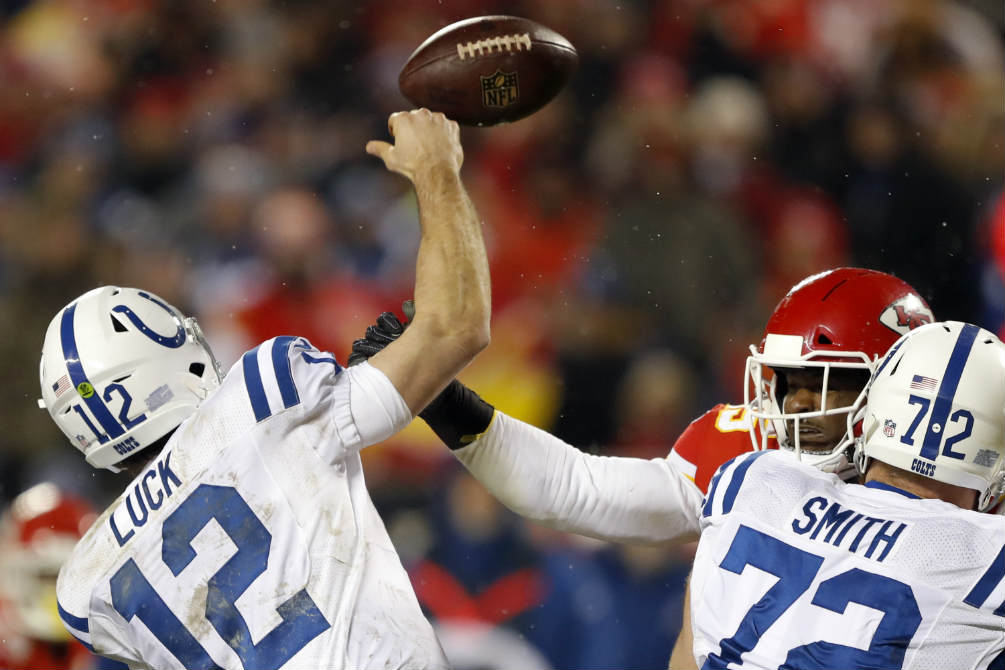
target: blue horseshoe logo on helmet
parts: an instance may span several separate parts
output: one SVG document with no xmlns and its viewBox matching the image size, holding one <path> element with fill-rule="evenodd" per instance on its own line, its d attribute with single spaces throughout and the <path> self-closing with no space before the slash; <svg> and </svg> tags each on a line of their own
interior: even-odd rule
<svg viewBox="0 0 1005 670">
<path fill-rule="evenodd" d="M 183 325 L 179 324 L 176 333 L 171 337 L 161 335 L 150 329 L 127 305 L 118 305 L 112 308 L 113 312 L 124 314 L 138 329 L 142 333 L 155 342 L 169 348 L 178 348 L 184 344 L 186 337 Z M 144 292 L 139 292 L 140 296 L 147 299 L 161 307 L 173 317 L 178 319 L 177 315 L 164 303 Z"/>
</svg>

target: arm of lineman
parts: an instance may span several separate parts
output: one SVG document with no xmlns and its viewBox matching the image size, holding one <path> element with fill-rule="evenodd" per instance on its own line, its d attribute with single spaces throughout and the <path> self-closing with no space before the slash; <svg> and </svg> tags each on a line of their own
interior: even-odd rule
<svg viewBox="0 0 1005 670">
<path fill-rule="evenodd" d="M 389 170 L 402 174 L 413 183 L 419 206 L 421 236 L 416 264 L 415 296 L 416 316 L 408 329 L 397 342 L 370 358 L 372 365 L 385 374 L 401 395 L 413 416 L 431 400 L 489 343 L 490 287 L 488 264 L 478 217 L 460 179 L 463 156 L 457 124 L 440 114 L 420 109 L 392 114 L 387 125 L 396 143 L 372 141 L 367 144 L 366 151 L 381 158 Z"/>
<path fill-rule="evenodd" d="M 689 575 L 686 585 L 681 629 L 672 651 L 667 670 L 697 670 L 693 649 L 693 634 L 691 624 L 690 591 L 690 577 Z"/>
<path fill-rule="evenodd" d="M 702 495 L 697 486 L 667 459 L 649 460 L 589 455 L 539 429 L 503 414 L 455 379 L 421 412 L 420 416 L 478 480 L 501 502 L 517 513 L 552 527 L 610 541 L 648 543 L 692 540 L 698 536 Z M 364 337 L 354 342 L 348 363 L 353 367 L 383 351 L 411 329 L 410 323 L 402 324 L 394 314 L 386 311 L 367 330 Z M 409 313 L 408 302 L 402 307 Z"/>
<path fill-rule="evenodd" d="M 607 457 L 588 454 L 537 428 L 496 411 L 489 427 L 472 442 L 454 451 L 455 455 L 478 480 L 499 500 L 516 513 L 554 528 L 614 542 L 652 543 L 669 541 L 684 542 L 698 538 L 702 497 L 697 488 L 666 459 L 647 460 L 621 457 Z"/>
</svg>

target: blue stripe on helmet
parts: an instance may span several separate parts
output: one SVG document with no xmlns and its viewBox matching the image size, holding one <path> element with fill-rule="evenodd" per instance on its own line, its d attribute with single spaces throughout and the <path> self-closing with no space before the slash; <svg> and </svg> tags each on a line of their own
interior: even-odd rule
<svg viewBox="0 0 1005 670">
<path fill-rule="evenodd" d="M 101 399 L 97 391 L 90 383 L 83 369 L 75 340 L 74 326 L 75 303 L 64 310 L 61 320 L 61 342 L 64 358 L 71 381 L 78 393 L 93 415 L 110 438 L 115 438 L 124 434 L 124 430 L 120 423 L 113 417 Z M 81 392 L 81 385 L 86 385 L 85 389 L 90 386 L 90 393 L 85 397 Z"/>
<path fill-rule="evenodd" d="M 934 461 L 938 455 L 954 398 L 966 363 L 980 329 L 976 325 L 964 324 L 952 352 L 935 401 L 920 454 L 921 457 Z"/>
<path fill-rule="evenodd" d="M 880 374 L 892 359 L 896 353 L 903 344 L 905 340 L 901 338 L 886 355 L 873 376 L 874 379 Z"/>
</svg>

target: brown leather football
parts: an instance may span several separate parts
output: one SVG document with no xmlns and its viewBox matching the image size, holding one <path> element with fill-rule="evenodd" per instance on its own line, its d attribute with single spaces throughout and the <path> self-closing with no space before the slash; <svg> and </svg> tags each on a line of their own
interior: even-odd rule
<svg viewBox="0 0 1005 670">
<path fill-rule="evenodd" d="M 482 126 L 518 120 L 540 109 L 562 89 L 578 65 L 578 54 L 570 42 L 557 33 L 531 20 L 510 16 L 484 16 L 459 21 L 436 32 L 414 51 L 399 74 L 399 87 L 404 96 L 417 106 L 440 112 L 461 124 Z"/>
</svg>

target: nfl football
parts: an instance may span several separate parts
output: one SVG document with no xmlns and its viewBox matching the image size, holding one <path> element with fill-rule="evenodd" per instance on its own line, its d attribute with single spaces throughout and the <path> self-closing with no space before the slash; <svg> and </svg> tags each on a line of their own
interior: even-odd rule
<svg viewBox="0 0 1005 670">
<path fill-rule="evenodd" d="M 436 32 L 412 53 L 399 75 L 399 89 L 415 105 L 442 113 L 461 124 L 485 126 L 520 119 L 540 109 L 561 90 L 578 65 L 578 54 L 570 42 L 557 33 L 531 20 L 510 16 L 484 16 L 459 21 Z"/>
</svg>

